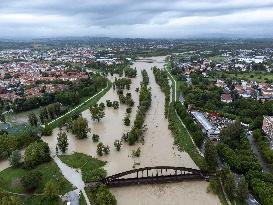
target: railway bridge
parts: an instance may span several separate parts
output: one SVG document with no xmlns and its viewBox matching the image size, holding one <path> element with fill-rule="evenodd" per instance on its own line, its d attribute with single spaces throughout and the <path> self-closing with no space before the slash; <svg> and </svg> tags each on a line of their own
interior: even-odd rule
<svg viewBox="0 0 273 205">
<path fill-rule="evenodd" d="M 146 167 L 127 171 L 112 175 L 93 182 L 87 184 L 87 186 L 92 186 L 99 183 L 104 184 L 110 187 L 117 187 L 133 185 L 146 184 L 155 184 L 177 182 L 193 180 L 204 180 L 208 181 L 210 176 L 216 175 L 215 174 L 211 174 L 195 169 L 183 167 L 163 166 L 158 166 L 154 167 Z"/>
</svg>

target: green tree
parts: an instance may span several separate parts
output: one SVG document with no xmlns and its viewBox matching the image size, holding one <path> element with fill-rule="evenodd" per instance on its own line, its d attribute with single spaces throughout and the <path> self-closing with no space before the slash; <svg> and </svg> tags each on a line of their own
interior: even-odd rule
<svg viewBox="0 0 273 205">
<path fill-rule="evenodd" d="M 17 140 L 16 141 L 16 137 L 12 136 L 9 135 L 5 133 L 6 134 L 0 135 L 0 159 L 5 159 L 9 157 L 12 153 L 14 151 L 17 149 L 18 149 L 19 144 Z"/>
<path fill-rule="evenodd" d="M 234 122 L 236 123 L 231 124 L 227 127 L 223 129 L 222 130 L 220 134 L 220 138 L 225 142 L 227 142 L 231 140 L 239 140 L 240 138 L 240 136 L 242 131 L 242 127 L 240 122 L 238 121 Z"/>
<path fill-rule="evenodd" d="M 14 150 L 16 151 L 13 151 L 9 158 L 10 165 L 13 167 L 18 167 L 20 165 L 21 155 L 19 150 Z"/>
<path fill-rule="evenodd" d="M 239 198 L 243 201 L 246 199 L 247 199 L 249 193 L 248 188 L 248 184 L 244 176 L 242 176 L 238 185 L 238 194 Z"/>
<path fill-rule="evenodd" d="M 27 192 L 33 191 L 39 187 L 41 183 L 42 177 L 42 173 L 36 170 L 34 170 L 27 172 L 21 179 L 21 181 L 22 185 Z"/>
<path fill-rule="evenodd" d="M 69 143 L 68 144 L 67 134 L 64 132 L 60 132 L 59 134 L 58 132 L 57 145 L 59 149 L 60 149 L 62 153 L 65 153 L 67 151 Z"/>
<path fill-rule="evenodd" d="M 44 193 L 43 191 L 44 198 L 45 198 L 51 201 L 57 200 L 59 198 L 58 193 L 59 193 L 59 189 L 58 185 L 53 181 L 51 180 L 47 182 L 44 188 Z"/>
<path fill-rule="evenodd" d="M 34 114 L 36 113 L 31 112 L 28 116 L 28 121 L 31 126 L 33 126 L 37 127 L 38 123 L 38 119 L 36 115 Z"/>
<path fill-rule="evenodd" d="M 204 157 L 207 164 L 210 170 L 214 171 L 215 169 L 216 171 L 217 163 L 217 150 L 213 144 L 209 141 L 206 144 L 205 148 L 205 152 Z"/>
<path fill-rule="evenodd" d="M 39 116 L 41 123 L 47 123 L 48 121 L 48 116 L 47 109 L 45 107 L 41 107 L 43 108 L 40 108 L 39 112 Z"/>
<path fill-rule="evenodd" d="M 78 139 L 82 139 L 87 138 L 87 133 L 91 131 L 90 130 L 88 127 L 88 123 L 86 119 L 80 116 L 81 117 L 79 117 L 75 120 L 73 121 L 72 128 L 72 133 L 75 134 Z"/>
<path fill-rule="evenodd" d="M 229 166 L 225 166 L 221 172 L 221 177 L 224 189 L 228 196 L 232 199 L 235 197 L 236 193 L 236 186 L 235 179 L 233 174 L 230 170 Z"/>
<path fill-rule="evenodd" d="M 51 136 L 53 133 L 53 128 L 50 126 L 46 124 L 44 128 L 43 127 L 42 135 L 47 136 Z"/>
<path fill-rule="evenodd" d="M 47 162 L 51 159 L 50 155 L 50 151 L 49 147 L 47 143 L 42 141 L 37 141 L 32 143 L 25 149 L 24 158 L 24 167 L 28 169 L 31 169 L 42 163 Z"/>
</svg>

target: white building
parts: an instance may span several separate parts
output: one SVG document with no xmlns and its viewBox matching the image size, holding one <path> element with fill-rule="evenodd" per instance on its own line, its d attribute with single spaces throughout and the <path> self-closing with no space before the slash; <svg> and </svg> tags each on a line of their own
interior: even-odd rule
<svg viewBox="0 0 273 205">
<path fill-rule="evenodd" d="M 212 125 L 204 115 L 203 113 L 195 111 L 191 112 L 191 113 L 197 121 L 202 128 L 202 131 L 206 134 L 207 134 L 210 139 L 210 140 L 214 141 L 218 141 L 219 139 L 220 130 L 216 127 Z"/>
</svg>

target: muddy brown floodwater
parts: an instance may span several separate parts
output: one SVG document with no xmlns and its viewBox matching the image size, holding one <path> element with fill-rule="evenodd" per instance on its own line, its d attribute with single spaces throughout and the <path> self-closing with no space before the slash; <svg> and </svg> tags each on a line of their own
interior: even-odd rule
<svg viewBox="0 0 273 205">
<path fill-rule="evenodd" d="M 134 90 L 139 87 L 142 79 L 141 74 L 141 69 L 146 69 L 150 79 L 150 84 L 152 95 L 152 103 L 151 107 L 147 113 L 145 123 L 147 130 L 144 135 L 145 143 L 133 146 L 123 145 L 120 152 L 116 151 L 113 145 L 114 141 L 121 138 L 122 134 L 130 130 L 130 127 L 123 126 L 123 119 L 126 114 L 126 106 L 122 105 L 118 110 L 106 107 L 105 116 L 99 123 L 92 121 L 89 110 L 84 111 L 82 114 L 88 121 L 91 132 L 88 139 L 82 140 L 77 140 L 72 134 L 68 133 L 69 141 L 69 146 L 68 153 L 76 152 L 80 152 L 97 157 L 96 152 L 96 148 L 97 144 L 92 142 L 91 135 L 95 133 L 100 136 L 100 141 L 110 146 L 110 154 L 99 158 L 108 162 L 105 168 L 109 176 L 110 175 L 135 168 L 149 166 L 158 166 L 162 165 L 181 166 L 192 168 L 198 168 L 189 155 L 185 152 L 179 152 L 176 146 L 172 145 L 174 140 L 168 127 L 168 122 L 164 116 L 164 107 L 165 97 L 156 83 L 152 72 L 151 67 L 156 66 L 163 69 L 165 57 L 153 57 L 153 58 L 137 60 L 131 67 L 136 67 L 138 74 L 136 78 L 132 80 L 131 91 L 133 100 L 136 102 L 131 115 L 131 122 L 133 122 L 135 117 L 138 103 L 138 93 Z M 119 205 L 176 205 L 180 204 L 191 205 L 212 205 L 220 204 L 218 197 L 213 194 L 207 193 L 207 189 L 208 183 L 203 181 L 192 181 L 188 182 L 158 185 L 152 185 L 134 186 L 119 188 L 112 188 L 111 192 L 115 195 Z M 44 141 L 48 142 L 53 153 L 57 142 L 57 135 L 60 129 L 55 129 L 51 137 L 43 137 Z M 114 90 L 110 89 L 98 102 L 105 102 L 107 99 L 112 100 L 118 100 L 118 96 Z M 132 158 L 132 150 L 136 150 L 139 146 L 141 150 L 141 154 L 139 158 Z M 113 76 L 110 80 L 114 80 Z"/>
<path fill-rule="evenodd" d="M 9 161 L 7 160 L 1 160 L 0 163 L 0 172 L 8 168 L 9 167 L 10 167 Z"/>
</svg>

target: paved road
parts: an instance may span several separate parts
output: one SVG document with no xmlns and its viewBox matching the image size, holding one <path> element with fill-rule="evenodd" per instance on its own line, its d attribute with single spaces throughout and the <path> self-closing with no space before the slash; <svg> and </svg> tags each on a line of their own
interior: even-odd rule
<svg viewBox="0 0 273 205">
<path fill-rule="evenodd" d="M 251 205 L 260 205 L 260 203 L 255 199 L 253 195 L 249 194 L 247 201 L 248 204 Z"/>
<path fill-rule="evenodd" d="M 107 81 L 107 86 L 99 92 L 93 96 L 86 100 L 82 103 L 74 108 L 63 115 L 55 119 L 48 123 L 48 125 L 49 125 L 60 119 L 69 114 L 73 112 L 82 106 L 89 101 L 96 97 L 107 89 L 109 85 L 108 86 L 108 82 Z"/>
<path fill-rule="evenodd" d="M 257 158 L 261 165 L 263 169 L 263 171 L 270 173 L 271 173 L 271 169 L 268 165 L 264 160 L 259 149 L 258 148 L 254 139 L 252 133 L 248 133 L 250 134 L 247 134 L 247 138 L 248 138 L 250 144 L 253 151 L 257 157 Z"/>
<path fill-rule="evenodd" d="M 91 204 L 88 198 L 84 188 L 85 187 L 85 183 L 83 182 L 81 172 L 74 169 L 70 167 L 61 161 L 58 157 L 54 157 L 54 160 L 60 169 L 63 175 L 71 184 L 77 188 L 78 194 L 81 190 L 85 198 L 87 205 L 91 205 Z M 74 192 L 73 194 L 69 194 L 73 197 L 75 197 L 75 196 Z M 79 194 L 78 195 L 79 197 Z M 74 201 L 74 198 L 73 199 Z"/>
</svg>

